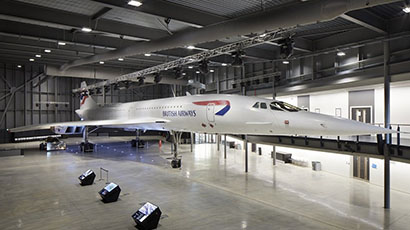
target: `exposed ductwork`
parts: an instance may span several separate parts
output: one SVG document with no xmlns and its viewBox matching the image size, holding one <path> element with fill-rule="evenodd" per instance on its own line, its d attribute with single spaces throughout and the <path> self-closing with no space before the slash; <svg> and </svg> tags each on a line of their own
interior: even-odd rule
<svg viewBox="0 0 410 230">
<path fill-rule="evenodd" d="M 176 33 L 170 36 L 146 42 L 140 42 L 134 45 L 100 54 L 95 55 L 69 62 L 60 67 L 62 71 L 72 67 L 87 64 L 114 59 L 120 57 L 124 57 L 153 52 L 207 42 L 229 37 L 240 36 L 252 33 L 263 33 L 266 31 L 276 30 L 280 28 L 287 28 L 299 25 L 315 23 L 314 22 L 331 20 L 347 12 L 360 9 L 388 3 L 396 2 L 400 0 L 313 0 L 290 5 L 280 8 L 269 10 L 263 12 L 218 23 L 201 28 L 191 28 Z"/>
</svg>

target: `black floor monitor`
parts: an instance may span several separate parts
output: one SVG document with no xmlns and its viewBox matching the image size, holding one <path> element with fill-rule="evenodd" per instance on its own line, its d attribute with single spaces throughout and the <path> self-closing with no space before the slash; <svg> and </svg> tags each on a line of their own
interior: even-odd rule
<svg viewBox="0 0 410 230">
<path fill-rule="evenodd" d="M 88 170 L 81 175 L 79 176 L 80 184 L 80 185 L 85 186 L 85 185 L 89 185 L 93 184 L 94 180 L 96 176 L 96 174 L 90 169 Z"/>
<path fill-rule="evenodd" d="M 175 158 L 177 159 L 172 159 L 171 162 L 171 167 L 174 168 L 181 168 L 181 159 L 179 158 Z"/>
<path fill-rule="evenodd" d="M 156 229 L 157 227 L 162 213 L 158 206 L 148 202 L 146 202 L 139 210 L 135 212 L 132 216 L 136 224 L 136 228 L 140 230 L 145 230 Z"/>
<path fill-rule="evenodd" d="M 120 187 L 116 184 L 114 183 L 110 183 L 99 192 L 100 195 L 104 203 L 108 203 L 117 201 L 121 191 Z"/>
</svg>

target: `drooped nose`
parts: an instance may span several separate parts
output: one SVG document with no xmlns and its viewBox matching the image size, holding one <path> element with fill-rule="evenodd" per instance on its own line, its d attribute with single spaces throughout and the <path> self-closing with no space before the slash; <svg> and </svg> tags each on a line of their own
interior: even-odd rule
<svg viewBox="0 0 410 230">
<path fill-rule="evenodd" d="M 395 131 L 372 125 L 352 120 L 341 118 L 324 115 L 318 114 L 318 118 L 316 119 L 317 125 L 323 131 L 324 135 L 337 135 L 344 136 L 359 135 L 380 134 L 391 133 L 395 133 Z"/>
</svg>

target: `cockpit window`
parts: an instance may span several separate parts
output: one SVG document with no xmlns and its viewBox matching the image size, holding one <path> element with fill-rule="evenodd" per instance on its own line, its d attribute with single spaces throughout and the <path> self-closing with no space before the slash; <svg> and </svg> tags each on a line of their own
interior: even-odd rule
<svg viewBox="0 0 410 230">
<path fill-rule="evenodd" d="M 272 102 L 271 105 L 275 105 L 274 106 L 282 109 L 286 111 L 292 112 L 296 112 L 301 111 L 301 109 L 297 107 L 284 102 L 278 101 L 274 101 L 276 102 Z"/>
<path fill-rule="evenodd" d="M 283 110 L 277 107 L 278 106 L 273 103 L 271 103 L 270 106 L 271 110 L 278 111 L 283 111 Z"/>
<path fill-rule="evenodd" d="M 259 108 L 259 102 L 256 102 L 253 106 L 253 108 Z"/>
<path fill-rule="evenodd" d="M 267 107 L 266 103 L 260 103 L 261 110 L 262 109 L 267 109 Z"/>
</svg>

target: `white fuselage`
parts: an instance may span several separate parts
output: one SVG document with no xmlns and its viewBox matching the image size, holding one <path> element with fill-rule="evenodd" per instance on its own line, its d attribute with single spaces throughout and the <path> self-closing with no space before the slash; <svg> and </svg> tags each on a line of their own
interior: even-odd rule
<svg viewBox="0 0 410 230">
<path fill-rule="evenodd" d="M 102 106 L 92 109 L 80 109 L 77 113 L 85 120 L 133 119 L 156 118 L 168 121 L 164 123 L 156 123 L 144 125 L 120 127 L 149 130 L 167 130 L 206 133 L 233 134 L 276 135 L 349 135 L 375 134 L 388 133 L 388 129 L 378 127 L 354 121 L 305 111 L 300 111 L 294 112 L 274 110 L 269 107 L 272 100 L 244 96 L 216 94 L 217 95 L 199 95 L 170 98 L 124 103 Z M 267 108 L 257 108 L 253 107 L 257 102 L 262 103 L 266 103 Z"/>
</svg>

